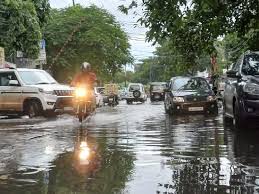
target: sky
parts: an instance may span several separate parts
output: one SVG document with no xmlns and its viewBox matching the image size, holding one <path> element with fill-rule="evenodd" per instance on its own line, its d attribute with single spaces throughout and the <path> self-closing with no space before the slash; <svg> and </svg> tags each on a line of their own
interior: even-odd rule
<svg viewBox="0 0 259 194">
<path fill-rule="evenodd" d="M 118 10 L 118 6 L 124 4 L 124 5 L 128 5 L 131 1 L 132 0 L 75 0 L 75 4 L 80 4 L 84 6 L 88 6 L 93 4 L 101 8 L 108 10 L 111 14 L 115 16 L 117 21 L 121 24 L 124 31 L 127 32 L 131 46 L 131 53 L 135 59 L 135 63 L 139 61 L 141 59 L 148 58 L 149 56 L 153 56 L 153 52 L 155 48 L 152 44 L 145 41 L 145 34 L 147 30 L 146 28 L 137 23 L 138 18 L 142 15 L 142 9 L 143 8 L 139 7 L 135 10 L 137 13 L 137 15 L 132 13 L 134 11 L 130 11 L 128 15 L 126 15 L 122 13 Z M 54 8 L 62 8 L 67 7 L 72 5 L 72 0 L 50 0 L 51 7 Z"/>
</svg>

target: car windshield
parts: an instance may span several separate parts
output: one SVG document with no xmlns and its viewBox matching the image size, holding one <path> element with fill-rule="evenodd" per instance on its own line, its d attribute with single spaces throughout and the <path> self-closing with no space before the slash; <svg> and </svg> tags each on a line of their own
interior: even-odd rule
<svg viewBox="0 0 259 194">
<path fill-rule="evenodd" d="M 165 89 L 165 86 L 163 85 L 153 85 L 152 87 L 151 85 L 151 90 L 156 91 L 160 91 Z"/>
<path fill-rule="evenodd" d="M 129 91 L 131 91 L 140 90 L 140 86 L 138 85 L 132 85 L 129 87 Z"/>
<path fill-rule="evenodd" d="M 242 72 L 246 75 L 259 75 L 259 54 L 255 53 L 247 55 L 244 58 L 244 62 L 242 68 Z"/>
<path fill-rule="evenodd" d="M 56 81 L 51 75 L 44 71 L 19 71 L 19 73 L 24 83 L 28 85 L 46 84 L 53 84 L 57 83 Z"/>
<path fill-rule="evenodd" d="M 209 90 L 209 86 L 206 80 L 201 78 L 178 78 L 180 79 L 176 79 L 173 84 L 173 90 Z"/>
<path fill-rule="evenodd" d="M 105 89 L 106 88 L 97 88 L 97 92 L 99 93 L 103 93 Z"/>
</svg>

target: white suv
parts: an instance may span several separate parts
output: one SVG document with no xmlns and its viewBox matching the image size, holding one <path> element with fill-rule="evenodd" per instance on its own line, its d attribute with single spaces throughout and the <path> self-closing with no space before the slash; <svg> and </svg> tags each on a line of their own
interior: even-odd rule
<svg viewBox="0 0 259 194">
<path fill-rule="evenodd" d="M 43 115 L 49 115 L 54 113 L 69 112 L 73 110 L 73 89 L 68 86 L 59 84 L 53 77 L 44 70 L 34 69 L 0 69 L 0 114 L 3 115 L 17 114 L 22 115 L 27 115 L 31 117 Z"/>
<path fill-rule="evenodd" d="M 143 103 L 147 100 L 147 96 L 145 92 L 145 90 L 143 84 L 137 83 L 130 83 L 128 87 L 127 92 L 126 98 L 127 104 L 132 104 L 134 102 L 139 102 Z"/>
</svg>

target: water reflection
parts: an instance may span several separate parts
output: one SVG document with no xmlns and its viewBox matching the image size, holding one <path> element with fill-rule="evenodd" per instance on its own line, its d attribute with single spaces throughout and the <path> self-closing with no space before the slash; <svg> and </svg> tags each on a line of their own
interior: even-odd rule
<svg viewBox="0 0 259 194">
<path fill-rule="evenodd" d="M 49 170 L 42 170 L 38 169 L 38 172 L 31 174 L 29 169 L 25 169 L 22 171 L 17 170 L 16 172 L 6 175 L 0 175 L 0 193 L 15 193 L 19 194 L 42 193 L 79 193 L 99 194 L 108 193 L 117 193 L 124 189 L 126 183 L 129 179 L 134 165 L 134 155 L 129 149 L 128 152 L 117 149 L 116 141 L 111 144 L 110 143 L 105 135 L 100 138 L 96 137 L 87 129 L 81 129 L 76 131 L 74 146 L 74 149 L 70 152 L 68 152 L 58 155 L 55 160 L 51 162 L 53 167 Z M 113 149 L 109 148 L 113 145 Z"/>
<path fill-rule="evenodd" d="M 35 194 L 70 193 L 107 194 L 128 193 L 132 194 L 175 193 L 199 194 L 208 193 L 250 193 L 258 193 L 259 161 L 259 131 L 249 130 L 234 131 L 223 126 L 222 117 L 201 116 L 192 116 L 170 117 L 164 114 L 163 104 L 157 105 L 144 104 L 137 106 L 129 106 L 121 104 L 113 109 L 105 109 L 100 112 L 88 123 L 87 128 L 75 129 L 75 124 L 70 121 L 55 122 L 39 125 L 29 131 L 22 132 L 18 131 L 7 133 L 0 130 L 0 145 L 6 146 L 0 149 L 0 164 L 7 165 L 0 172 L 0 193 Z"/>
<path fill-rule="evenodd" d="M 172 171 L 171 178 L 163 182 L 159 182 L 158 185 L 157 193 L 193 193 L 197 194 L 204 193 L 259 193 L 259 140 L 259 131 L 244 130 L 241 132 L 236 132 L 226 128 L 221 128 L 222 124 L 220 119 L 200 116 L 184 117 L 166 117 L 165 124 L 168 136 L 161 141 L 168 146 L 172 148 L 170 153 L 164 150 L 160 153 L 164 156 L 169 157 L 166 163 Z"/>
</svg>

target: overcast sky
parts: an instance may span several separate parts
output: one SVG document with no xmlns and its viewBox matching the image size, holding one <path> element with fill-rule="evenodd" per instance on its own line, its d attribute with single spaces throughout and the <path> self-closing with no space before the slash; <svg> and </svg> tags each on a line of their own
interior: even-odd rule
<svg viewBox="0 0 259 194">
<path fill-rule="evenodd" d="M 124 4 L 129 4 L 131 0 L 75 0 L 75 2 L 80 4 L 84 6 L 88 6 L 92 4 L 94 4 L 98 6 L 107 10 L 116 17 L 117 21 L 119 21 L 121 24 L 123 28 L 128 34 L 131 46 L 131 52 L 137 62 L 140 59 L 146 58 L 153 55 L 152 53 L 155 49 L 155 47 L 150 45 L 152 44 L 150 43 L 145 42 L 145 32 L 148 30 L 136 23 L 137 20 L 140 16 L 142 14 L 141 7 L 137 8 L 138 15 L 134 15 L 132 11 L 127 15 L 126 15 L 122 13 L 118 10 L 118 6 Z M 53 8 L 62 8 L 67 7 L 72 5 L 72 0 L 50 0 L 50 3 Z M 137 24 L 137 27 L 134 26 Z"/>
</svg>

